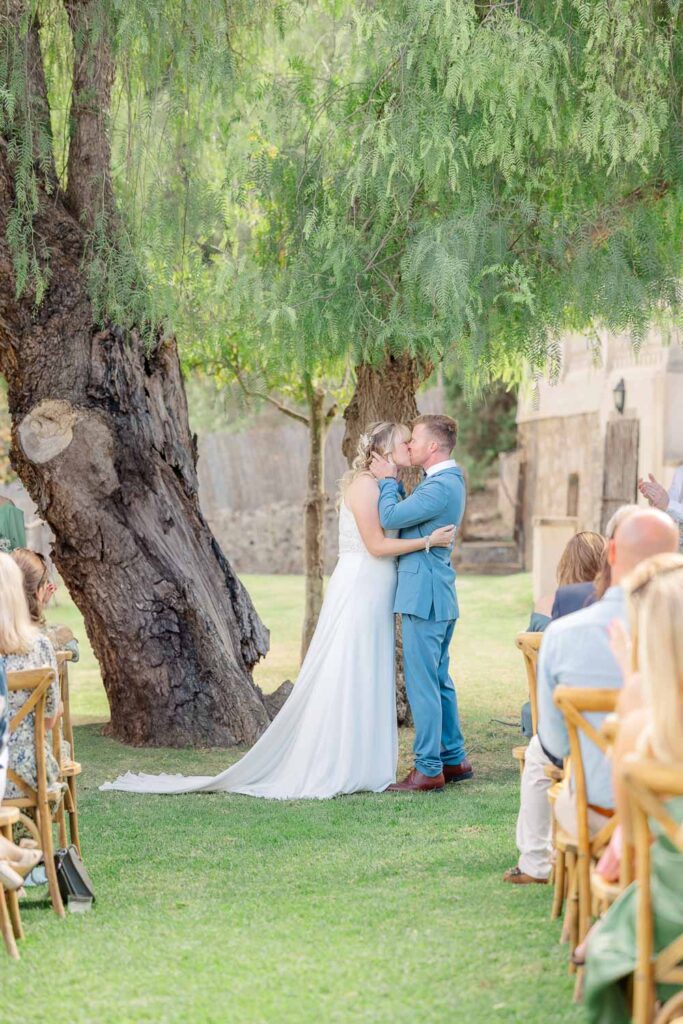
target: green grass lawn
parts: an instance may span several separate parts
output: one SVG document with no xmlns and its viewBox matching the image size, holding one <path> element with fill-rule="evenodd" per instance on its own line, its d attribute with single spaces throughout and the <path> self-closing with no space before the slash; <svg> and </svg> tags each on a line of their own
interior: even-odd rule
<svg viewBox="0 0 683 1024">
<path fill-rule="evenodd" d="M 509 752 L 519 736 L 501 722 L 516 720 L 525 690 L 523 666 L 512 639 L 526 621 L 531 600 L 528 576 L 501 579 L 468 577 L 459 582 L 462 619 L 456 631 L 453 654 L 465 731 L 477 775 L 474 781 L 431 796 L 358 795 L 325 802 L 271 803 L 228 795 L 161 797 L 98 792 L 98 783 L 128 769 L 211 773 L 237 758 L 238 752 L 129 749 L 102 737 L 96 723 L 77 728 L 77 755 L 84 765 L 80 795 L 82 842 L 99 899 L 92 914 L 59 921 L 34 894 L 24 904 L 25 940 L 20 964 L 2 961 L 5 992 L 17 991 L 17 1001 L 2 1019 L 55 1024 L 145 1022 L 183 1024 L 299 1024 L 337 1022 L 485 1024 L 489 1021 L 539 1023 L 581 1021 L 583 1012 L 571 1003 L 572 986 L 557 923 L 549 921 L 550 891 L 536 886 L 532 891 L 501 885 L 499 876 L 515 860 L 514 827 L 518 802 L 518 773 Z M 300 578 L 253 576 L 245 581 L 272 633 L 272 652 L 256 676 L 267 689 L 296 672 L 303 590 Z M 52 616 L 72 624 L 81 637 L 83 657 L 73 672 L 74 710 L 85 718 L 107 715 L 97 669 L 74 611 L 65 603 Z M 402 736 L 402 764 L 408 764 L 410 736 Z"/>
</svg>

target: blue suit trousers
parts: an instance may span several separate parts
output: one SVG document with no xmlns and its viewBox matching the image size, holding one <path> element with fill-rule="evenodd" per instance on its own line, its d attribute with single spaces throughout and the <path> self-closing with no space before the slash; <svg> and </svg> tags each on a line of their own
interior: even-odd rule
<svg viewBox="0 0 683 1024">
<path fill-rule="evenodd" d="M 457 620 L 436 621 L 433 607 L 429 618 L 425 619 L 408 614 L 402 616 L 403 655 L 407 695 L 415 725 L 415 767 L 425 775 L 433 777 L 441 773 L 443 764 L 456 765 L 466 759 L 465 746 L 460 724 L 456 692 L 449 675 L 449 647 Z"/>
</svg>

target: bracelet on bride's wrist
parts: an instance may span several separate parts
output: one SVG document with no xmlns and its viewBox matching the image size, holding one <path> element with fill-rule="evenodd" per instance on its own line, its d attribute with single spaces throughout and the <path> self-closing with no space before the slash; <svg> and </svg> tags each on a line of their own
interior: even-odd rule
<svg viewBox="0 0 683 1024">
<path fill-rule="evenodd" d="M 425 551 L 429 554 L 431 543 L 431 538 L 429 535 L 426 539 Z"/>
</svg>

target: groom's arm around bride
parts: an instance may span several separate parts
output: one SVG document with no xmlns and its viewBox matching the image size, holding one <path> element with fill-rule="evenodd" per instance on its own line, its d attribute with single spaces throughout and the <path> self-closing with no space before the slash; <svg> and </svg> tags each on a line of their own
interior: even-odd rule
<svg viewBox="0 0 683 1024">
<path fill-rule="evenodd" d="M 415 769 L 405 781 L 389 788 L 429 790 L 442 788 L 445 781 L 458 781 L 472 776 L 460 727 L 455 691 L 449 675 L 449 647 L 459 612 L 449 549 L 414 552 L 399 559 L 395 612 L 402 615 L 404 662 L 407 693 L 415 723 Z M 423 416 L 415 422 L 409 447 L 412 465 L 425 469 L 425 478 L 408 498 L 401 499 L 394 466 L 375 456 L 371 470 L 380 483 L 379 512 L 381 524 L 386 529 L 399 529 L 401 538 L 423 537 L 438 526 L 461 523 L 465 503 L 465 485 L 462 472 L 450 456 L 456 442 L 457 426 L 448 416 Z"/>
</svg>

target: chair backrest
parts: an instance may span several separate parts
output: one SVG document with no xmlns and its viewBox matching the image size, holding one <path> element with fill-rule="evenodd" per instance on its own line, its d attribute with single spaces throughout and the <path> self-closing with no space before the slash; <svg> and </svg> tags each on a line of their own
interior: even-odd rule
<svg viewBox="0 0 683 1024">
<path fill-rule="evenodd" d="M 529 696 L 531 707 L 533 735 L 536 735 L 538 726 L 537 674 L 537 664 L 541 641 L 543 636 L 543 632 L 520 632 L 516 638 L 516 645 L 522 653 L 526 671 Z"/>
<path fill-rule="evenodd" d="M 63 713 L 60 719 L 62 732 L 71 749 L 71 759 L 75 760 L 73 729 L 70 712 L 70 690 L 68 668 L 68 664 L 73 658 L 72 651 L 58 651 L 56 655 L 58 665 L 60 689 L 60 696 L 63 707 Z M 59 761 L 61 765 L 61 744 Z"/>
<path fill-rule="evenodd" d="M 616 825 L 616 820 L 612 817 L 591 842 L 588 820 L 588 804 L 586 778 L 579 734 L 582 733 L 604 753 L 608 751 L 608 740 L 585 716 L 589 713 L 612 713 L 615 709 L 619 691 L 615 689 L 576 688 L 568 686 L 557 686 L 553 695 L 554 701 L 563 714 L 569 738 L 570 751 L 569 772 L 574 784 L 577 818 L 577 836 L 579 853 L 589 857 L 592 848 L 598 850 L 607 843 Z"/>
<path fill-rule="evenodd" d="M 10 737 L 29 714 L 34 713 L 34 739 L 37 785 L 36 791 L 27 782 L 19 777 L 10 767 L 8 771 L 8 778 L 23 791 L 28 799 L 42 801 L 46 800 L 47 786 L 47 772 L 45 754 L 45 716 L 47 695 L 55 677 L 54 670 L 48 667 L 35 669 L 7 672 L 8 692 L 29 691 L 29 695 L 10 720 Z"/>
<path fill-rule="evenodd" d="M 683 986 L 683 936 L 678 937 L 654 957 L 654 930 L 651 877 L 651 848 L 652 832 L 650 821 L 654 820 L 674 847 L 683 854 L 683 825 L 673 817 L 667 803 L 672 797 L 683 797 L 683 764 L 665 765 L 653 760 L 632 756 L 625 761 L 621 772 L 630 812 L 630 828 L 635 846 L 635 870 L 637 885 L 637 911 L 636 922 L 637 962 L 634 980 L 634 1024 L 649 1024 L 654 1008 L 656 982 Z"/>
</svg>

